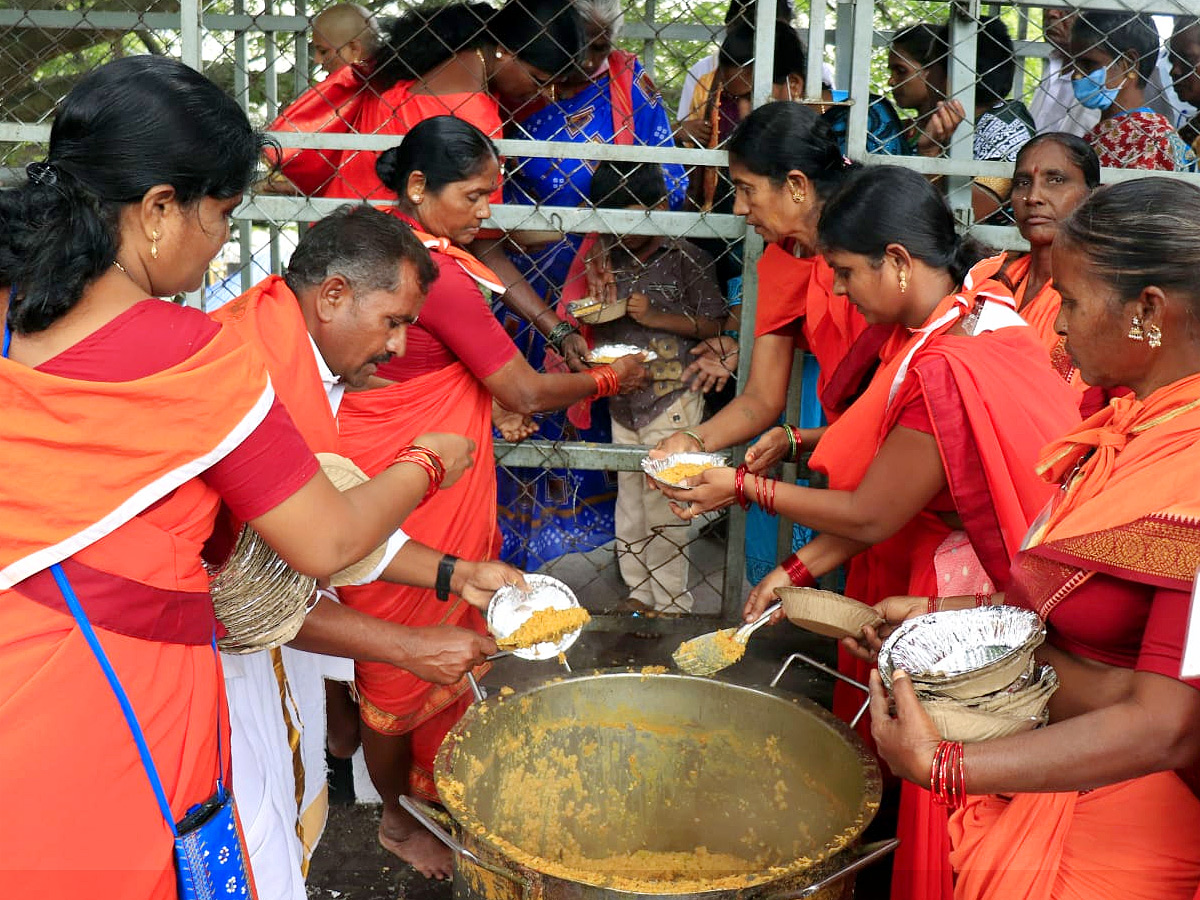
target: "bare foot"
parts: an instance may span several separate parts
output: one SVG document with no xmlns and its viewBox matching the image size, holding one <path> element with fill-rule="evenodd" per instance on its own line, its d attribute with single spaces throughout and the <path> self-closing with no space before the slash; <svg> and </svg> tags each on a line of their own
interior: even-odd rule
<svg viewBox="0 0 1200 900">
<path fill-rule="evenodd" d="M 451 851 L 426 830 L 406 816 L 407 822 L 398 821 L 399 815 L 393 819 L 385 809 L 377 839 L 384 848 L 412 866 L 425 877 L 441 880 L 451 877 L 453 870 L 453 857 Z"/>
</svg>

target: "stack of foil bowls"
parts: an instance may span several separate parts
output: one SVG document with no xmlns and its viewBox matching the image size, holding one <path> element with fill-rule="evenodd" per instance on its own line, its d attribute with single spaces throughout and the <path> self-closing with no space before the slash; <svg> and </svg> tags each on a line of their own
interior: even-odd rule
<svg viewBox="0 0 1200 900">
<path fill-rule="evenodd" d="M 920 700 L 946 740 L 981 741 L 1017 733 L 1047 723 L 1049 699 L 1059 684 L 1052 666 L 1036 664 L 1033 653 L 1045 638 L 1045 628 L 1036 613 L 1015 607 L 1001 606 L 941 612 L 915 617 L 901 624 L 885 641 L 879 652 L 878 667 L 884 683 L 890 690 L 895 669 L 909 673 Z"/>
</svg>

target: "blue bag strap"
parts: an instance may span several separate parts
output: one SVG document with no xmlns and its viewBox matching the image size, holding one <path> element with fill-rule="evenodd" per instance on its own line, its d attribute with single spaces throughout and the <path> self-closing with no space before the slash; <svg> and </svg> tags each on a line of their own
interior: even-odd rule
<svg viewBox="0 0 1200 900">
<path fill-rule="evenodd" d="M 52 574 L 88 644 L 94 654 L 118 701 L 134 740 L 161 812 L 173 835 L 178 836 L 172 813 L 149 748 L 128 697 L 80 604 L 72 586 L 60 565 L 56 564 L 51 567 Z"/>
</svg>

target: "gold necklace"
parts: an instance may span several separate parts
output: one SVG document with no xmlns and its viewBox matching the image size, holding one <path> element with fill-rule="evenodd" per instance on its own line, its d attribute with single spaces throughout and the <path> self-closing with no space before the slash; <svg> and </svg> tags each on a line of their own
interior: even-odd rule
<svg viewBox="0 0 1200 900">
<path fill-rule="evenodd" d="M 114 260 L 113 265 L 123 274 L 128 275 L 127 271 L 119 261 Z"/>
</svg>

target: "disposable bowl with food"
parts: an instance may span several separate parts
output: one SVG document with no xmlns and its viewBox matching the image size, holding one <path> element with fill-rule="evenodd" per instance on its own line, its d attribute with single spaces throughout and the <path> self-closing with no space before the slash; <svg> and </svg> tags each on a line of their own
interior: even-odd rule
<svg viewBox="0 0 1200 900">
<path fill-rule="evenodd" d="M 609 364 L 622 357 L 635 354 L 644 354 L 644 361 L 649 362 L 658 358 L 657 352 L 628 344 L 605 344 L 594 347 L 585 358 L 587 362 L 598 365 Z"/>
<path fill-rule="evenodd" d="M 1010 606 L 986 607 L 941 612 L 915 617 L 901 624 L 884 642 L 879 652 L 878 667 L 885 686 L 891 688 L 892 674 L 896 667 L 905 670 L 912 678 L 915 689 L 958 699 L 983 696 L 1005 688 L 1028 672 L 1034 651 L 1044 639 L 1046 629 L 1035 612 Z"/>
<path fill-rule="evenodd" d="M 624 316 L 627 310 L 628 299 L 622 299 L 606 304 L 591 297 L 585 297 L 568 304 L 568 310 L 573 317 L 582 322 L 589 324 L 601 324 L 613 321 Z"/>
<path fill-rule="evenodd" d="M 511 635 L 537 611 L 543 609 L 565 610 L 580 607 L 580 603 L 571 589 L 561 581 L 546 575 L 526 574 L 525 579 L 530 589 L 526 592 L 514 585 L 507 585 L 496 591 L 489 603 L 486 618 L 489 630 L 499 641 Z M 511 654 L 522 659 L 536 661 L 553 659 L 570 648 L 579 639 L 582 628 L 563 635 L 559 640 L 537 643 L 529 647 L 513 649 Z"/>
<path fill-rule="evenodd" d="M 885 622 L 872 607 L 838 593 L 813 588 L 797 587 L 782 587 L 775 590 L 775 594 L 782 601 L 784 613 L 792 623 L 814 633 L 833 638 L 860 637 L 865 626 L 877 627 Z"/>
<path fill-rule="evenodd" d="M 679 452 L 660 459 L 646 457 L 641 460 L 641 468 L 649 477 L 661 485 L 682 490 L 690 490 L 691 487 L 678 483 L 685 478 L 691 477 L 706 469 L 728 466 L 729 462 L 727 458 L 718 454 L 695 452 Z M 676 480 L 671 480 L 675 466 L 702 467 L 693 472 L 679 476 Z"/>
</svg>

